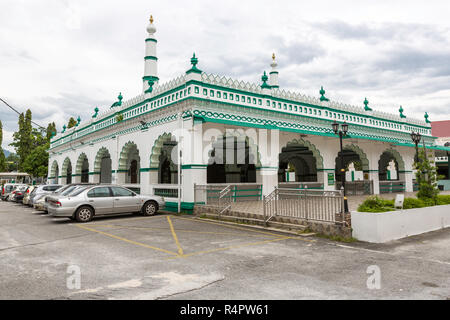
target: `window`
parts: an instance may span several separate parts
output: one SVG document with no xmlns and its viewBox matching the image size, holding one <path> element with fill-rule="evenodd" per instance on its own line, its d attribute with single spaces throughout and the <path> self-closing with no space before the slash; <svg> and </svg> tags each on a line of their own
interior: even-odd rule
<svg viewBox="0 0 450 320">
<path fill-rule="evenodd" d="M 134 195 L 135 194 L 131 191 L 127 189 L 120 187 L 111 187 L 112 192 L 114 197 L 130 197 Z"/>
<path fill-rule="evenodd" d="M 234 95 L 232 94 L 230 94 L 230 100 L 234 100 Z"/>
<path fill-rule="evenodd" d="M 214 97 L 214 91 L 212 90 L 210 90 L 210 96 L 213 97 Z"/>
<path fill-rule="evenodd" d="M 227 93 L 223 93 L 223 98 L 226 99 L 227 99 Z"/>
<path fill-rule="evenodd" d="M 69 194 L 67 195 L 69 196 L 73 196 L 71 197 L 77 196 L 87 189 L 87 187 L 83 187 L 85 186 L 77 188 L 74 190 Z"/>
<path fill-rule="evenodd" d="M 249 97 L 247 97 L 247 103 L 251 103 L 251 98 Z"/>
<path fill-rule="evenodd" d="M 203 89 L 203 95 L 207 95 L 207 89 Z"/>
<path fill-rule="evenodd" d="M 56 185 L 52 186 L 47 186 L 43 187 L 43 190 L 46 191 L 54 191 L 61 187 L 60 185 Z"/>
<path fill-rule="evenodd" d="M 194 92 L 197 94 L 199 93 L 199 87 L 195 86 Z"/>
<path fill-rule="evenodd" d="M 256 104 L 256 98 L 253 98 L 253 104 Z"/>
<path fill-rule="evenodd" d="M 262 99 L 258 99 L 258 104 L 261 105 L 262 105 Z"/>
<path fill-rule="evenodd" d="M 239 95 L 236 95 L 236 101 L 239 101 Z"/>
<path fill-rule="evenodd" d="M 270 106 L 270 101 L 268 100 L 266 100 L 266 103 L 269 108 Z"/>
<path fill-rule="evenodd" d="M 219 91 L 217 91 L 217 98 L 221 98 L 221 92 Z"/>
<path fill-rule="evenodd" d="M 87 194 L 87 196 L 91 198 L 102 197 L 111 197 L 110 190 L 108 187 L 100 187 L 90 190 Z"/>
</svg>

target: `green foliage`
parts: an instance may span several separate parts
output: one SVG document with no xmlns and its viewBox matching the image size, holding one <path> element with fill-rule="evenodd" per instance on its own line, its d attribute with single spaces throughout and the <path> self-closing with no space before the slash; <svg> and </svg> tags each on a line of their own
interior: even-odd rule
<svg viewBox="0 0 450 320">
<path fill-rule="evenodd" d="M 25 114 L 25 116 L 22 112 L 19 116 L 18 124 L 19 130 L 13 134 L 13 141 L 10 145 L 14 147 L 19 158 L 18 166 L 18 170 L 21 171 L 23 170 L 23 162 L 25 158 L 29 155 L 33 148 L 33 136 L 32 131 L 33 131 L 31 122 L 32 116 L 30 109 L 28 109 Z"/>
<path fill-rule="evenodd" d="M 450 195 L 438 195 L 437 198 L 437 205 L 446 205 L 450 204 Z"/>
<path fill-rule="evenodd" d="M 377 196 L 371 196 L 366 199 L 358 208 L 358 212 L 386 212 L 395 210 L 394 207 L 394 200 L 386 200 L 381 198 Z"/>
<path fill-rule="evenodd" d="M 49 123 L 46 130 L 46 135 L 47 141 L 50 141 L 51 137 L 57 133 L 56 126 L 54 122 L 50 123 Z"/>
<path fill-rule="evenodd" d="M 122 113 L 118 113 L 117 112 L 116 117 L 117 122 L 119 122 L 123 120 L 124 118 L 123 114 Z"/>
<path fill-rule="evenodd" d="M 415 198 L 405 198 L 403 206 L 404 209 L 420 208 L 425 207 L 427 206 L 425 202 L 421 199 Z"/>
<path fill-rule="evenodd" d="M 18 171 L 18 166 L 19 158 L 16 154 L 12 153 L 11 154 L 10 153 L 6 159 L 7 167 L 6 172 Z"/>
<path fill-rule="evenodd" d="M 427 203 L 431 202 L 433 205 L 437 203 L 437 197 L 439 190 L 437 185 L 437 181 L 441 178 L 437 173 L 437 169 L 432 159 L 433 155 L 427 152 L 425 148 L 419 152 L 419 162 L 414 162 L 414 168 L 417 170 L 416 175 L 416 179 L 419 186 L 419 190 L 417 194 L 417 197 Z"/>
<path fill-rule="evenodd" d="M 23 166 L 24 171 L 28 173 L 34 177 L 46 177 L 48 170 L 48 162 L 49 156 L 47 151 L 49 147 L 49 143 L 48 142 L 44 144 L 36 147 L 27 157 L 24 161 Z"/>
<path fill-rule="evenodd" d="M 67 127 L 69 129 L 75 126 L 76 126 L 77 122 L 72 116 L 69 120 Z"/>
</svg>

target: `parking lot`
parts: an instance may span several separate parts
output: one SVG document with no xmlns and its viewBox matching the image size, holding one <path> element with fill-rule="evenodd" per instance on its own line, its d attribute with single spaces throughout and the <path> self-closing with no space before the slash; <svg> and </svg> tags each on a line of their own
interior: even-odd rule
<svg viewBox="0 0 450 320">
<path fill-rule="evenodd" d="M 450 236 L 447 229 L 383 245 L 374 245 L 356 242 L 347 244 L 316 237 L 306 237 L 195 218 L 190 216 L 179 216 L 162 213 L 149 217 L 132 215 L 98 218 L 89 223 L 82 224 L 66 219 L 55 219 L 33 209 L 9 202 L 0 202 L 0 299 L 342 299 L 396 298 L 445 299 L 450 298 Z M 370 276 L 367 272 L 369 266 L 377 266 L 381 273 L 380 289 L 368 288 L 367 281 Z M 80 286 L 73 288 L 71 280 L 79 270 Z"/>
</svg>

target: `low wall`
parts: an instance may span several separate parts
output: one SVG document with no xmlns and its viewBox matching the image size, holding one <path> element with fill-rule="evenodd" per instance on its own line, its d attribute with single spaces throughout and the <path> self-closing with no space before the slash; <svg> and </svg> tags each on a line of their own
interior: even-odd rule
<svg viewBox="0 0 450 320">
<path fill-rule="evenodd" d="M 355 212 L 351 212 L 352 233 L 353 237 L 359 240 L 375 243 L 382 243 L 397 239 L 441 229 L 443 228 L 450 227 L 450 205 L 402 210 L 379 213 Z"/>
<path fill-rule="evenodd" d="M 450 190 L 450 180 L 439 180 L 438 183 L 438 185 L 442 185 L 443 186 L 443 190 L 446 191 Z"/>
</svg>

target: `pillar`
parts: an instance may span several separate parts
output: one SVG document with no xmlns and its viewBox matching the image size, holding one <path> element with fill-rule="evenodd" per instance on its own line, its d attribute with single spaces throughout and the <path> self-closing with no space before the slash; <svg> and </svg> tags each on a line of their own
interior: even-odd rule
<svg viewBox="0 0 450 320">
<path fill-rule="evenodd" d="M 258 184 L 262 184 L 262 191 L 263 195 L 267 195 L 271 193 L 278 185 L 278 167 L 259 167 L 261 168 L 257 168 L 256 175 L 256 181 Z"/>
</svg>

